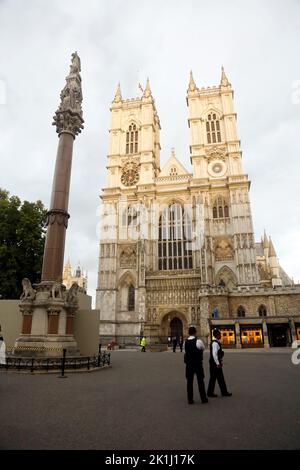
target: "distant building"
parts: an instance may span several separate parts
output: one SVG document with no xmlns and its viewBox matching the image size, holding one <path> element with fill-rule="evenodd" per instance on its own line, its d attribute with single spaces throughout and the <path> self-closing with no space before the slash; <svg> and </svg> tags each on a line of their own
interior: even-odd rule
<svg viewBox="0 0 300 470">
<path fill-rule="evenodd" d="M 77 282 L 78 286 L 79 286 L 81 291 L 85 293 L 87 292 L 87 271 L 85 275 L 84 276 L 83 270 L 79 262 L 75 271 L 72 274 L 72 268 L 70 262 L 69 258 L 68 260 L 64 267 L 63 276 L 63 283 L 66 287 L 68 290 L 74 282 Z"/>
</svg>

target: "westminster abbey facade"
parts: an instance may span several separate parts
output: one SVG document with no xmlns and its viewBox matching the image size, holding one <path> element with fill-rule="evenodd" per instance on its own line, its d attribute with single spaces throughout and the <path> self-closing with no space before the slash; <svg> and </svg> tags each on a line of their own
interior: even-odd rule
<svg viewBox="0 0 300 470">
<path fill-rule="evenodd" d="M 265 233 L 260 242 L 256 243 L 254 237 L 249 191 L 250 183 L 242 167 L 242 158 L 231 84 L 222 68 L 220 84 L 214 87 L 198 88 L 191 73 L 186 97 L 188 109 L 189 142 L 191 170 L 186 170 L 173 151 L 162 168 L 160 162 L 160 122 L 148 80 L 141 98 L 123 99 L 119 85 L 111 107 L 111 126 L 109 132 L 109 151 L 107 159 L 107 181 L 102 193 L 101 234 L 99 258 L 99 271 L 96 306 L 100 311 L 100 339 L 103 344 L 113 340 L 121 344 L 132 344 L 143 333 L 151 344 L 165 344 L 168 338 L 187 334 L 188 325 L 195 325 L 201 338 L 207 344 L 213 327 L 218 326 L 222 332 L 222 343 L 230 347 L 256 347 L 285 346 L 300 337 L 300 289 L 281 268 L 271 238 Z"/>
</svg>

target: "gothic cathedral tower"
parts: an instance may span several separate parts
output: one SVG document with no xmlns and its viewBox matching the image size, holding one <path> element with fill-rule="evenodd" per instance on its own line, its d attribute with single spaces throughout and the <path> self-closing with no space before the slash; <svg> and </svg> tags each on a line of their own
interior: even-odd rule
<svg viewBox="0 0 300 470">
<path fill-rule="evenodd" d="M 204 200 L 205 226 L 205 248 L 207 259 L 208 284 L 230 286 L 259 284 L 249 193 L 250 182 L 242 170 L 242 154 L 237 133 L 236 115 L 233 103 L 233 91 L 222 66 L 221 84 L 217 87 L 197 88 L 191 71 L 189 86 L 187 93 L 187 104 L 189 108 L 190 145 L 191 162 L 193 166 L 193 185 L 197 185 L 201 188 Z"/>
<path fill-rule="evenodd" d="M 160 124 L 148 78 L 145 89 L 141 98 L 123 100 L 119 84 L 111 108 L 111 121 L 107 170 L 108 174 L 106 186 L 102 194 L 103 208 L 97 295 L 96 304 L 101 313 L 101 323 L 104 336 L 113 337 L 139 335 L 145 318 L 146 289 L 145 284 L 145 252 L 151 250 L 151 241 L 140 237 L 140 207 L 148 207 L 149 195 L 153 192 L 155 181 L 160 171 Z"/>
</svg>

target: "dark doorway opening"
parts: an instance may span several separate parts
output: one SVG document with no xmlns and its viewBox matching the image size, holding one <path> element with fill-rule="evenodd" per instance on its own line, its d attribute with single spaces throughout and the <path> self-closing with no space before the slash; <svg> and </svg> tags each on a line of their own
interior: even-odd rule
<svg viewBox="0 0 300 470">
<path fill-rule="evenodd" d="M 172 338 L 176 337 L 178 341 L 180 337 L 183 337 L 183 324 L 181 320 L 177 317 L 176 317 L 172 319 L 170 323 L 171 333 L 171 338 Z"/>
<path fill-rule="evenodd" d="M 289 345 L 290 341 L 290 329 L 288 324 L 268 324 L 269 340 L 271 348 L 272 347 L 286 347 Z"/>
</svg>

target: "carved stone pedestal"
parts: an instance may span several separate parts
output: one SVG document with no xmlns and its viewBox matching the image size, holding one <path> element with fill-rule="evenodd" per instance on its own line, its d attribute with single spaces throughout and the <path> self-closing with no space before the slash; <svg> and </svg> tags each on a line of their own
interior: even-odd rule
<svg viewBox="0 0 300 470">
<path fill-rule="evenodd" d="M 41 357 L 53 357 L 62 356 L 64 347 L 67 351 L 67 355 L 79 355 L 79 350 L 75 339 L 73 335 L 73 321 L 78 307 L 77 294 L 78 286 L 75 282 L 67 292 L 65 286 L 59 283 L 52 281 L 44 281 L 39 284 L 34 284 L 32 288 L 29 279 L 23 279 L 23 293 L 21 297 L 20 310 L 23 316 L 23 320 L 22 333 L 16 341 L 13 355 Z"/>
</svg>

